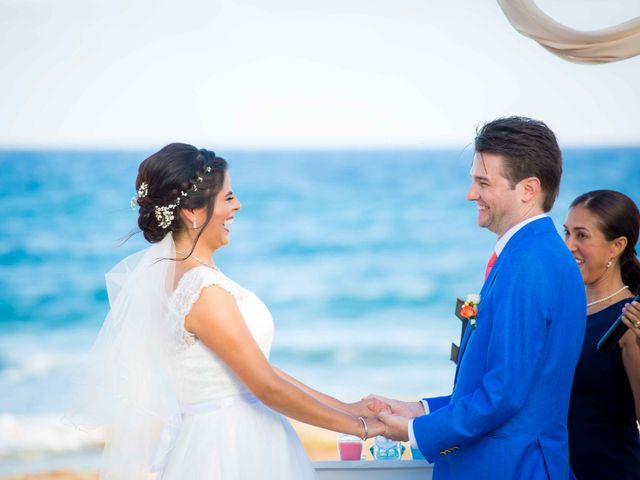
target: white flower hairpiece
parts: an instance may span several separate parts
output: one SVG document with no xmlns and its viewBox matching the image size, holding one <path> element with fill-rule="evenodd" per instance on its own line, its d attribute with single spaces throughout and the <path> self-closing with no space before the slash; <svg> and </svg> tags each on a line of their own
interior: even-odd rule
<svg viewBox="0 0 640 480">
<path fill-rule="evenodd" d="M 161 206 L 159 205 L 154 206 L 154 213 L 159 225 L 162 229 L 166 229 L 170 227 L 175 218 L 175 210 L 180 204 L 181 197 L 187 197 L 188 193 L 184 191 L 180 191 L 180 193 L 176 200 L 169 204 Z M 142 182 L 136 196 L 133 197 L 131 201 L 132 208 L 136 208 L 139 199 L 147 196 L 149 186 L 146 182 Z M 195 193 L 198 189 L 197 184 L 202 183 L 204 179 L 202 176 L 198 176 L 193 184 L 191 188 Z M 205 169 L 205 173 L 210 173 L 212 169 L 209 165 Z"/>
<path fill-rule="evenodd" d="M 142 182 L 138 190 L 137 195 L 138 193 L 138 198 L 143 198 L 147 196 L 148 194 L 148 185 L 146 182 Z"/>
<path fill-rule="evenodd" d="M 168 228 L 172 223 L 174 219 L 174 209 L 179 206 L 179 202 L 180 198 L 178 198 L 174 204 L 170 204 L 165 206 L 154 206 L 155 215 L 159 225 L 163 229 Z"/>
<path fill-rule="evenodd" d="M 133 196 L 130 202 L 131 208 L 133 209 L 137 208 L 138 204 L 138 200 L 147 196 L 148 194 L 148 185 L 146 182 L 142 182 L 140 185 L 139 189 L 137 190 L 137 194 Z"/>
</svg>

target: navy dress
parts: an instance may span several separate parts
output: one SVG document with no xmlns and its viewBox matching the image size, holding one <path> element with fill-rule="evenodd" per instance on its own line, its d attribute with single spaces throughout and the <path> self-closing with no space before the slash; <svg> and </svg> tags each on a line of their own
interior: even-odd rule
<svg viewBox="0 0 640 480">
<path fill-rule="evenodd" d="M 640 438 L 636 420 L 633 395 L 622 360 L 621 350 L 619 345 L 607 352 L 598 352 L 596 348 L 597 342 L 619 316 L 623 305 L 630 300 L 626 299 L 588 317 L 584 345 L 575 372 L 568 418 L 570 463 L 577 480 L 602 480 L 606 479 L 627 480 L 640 480 Z"/>
</svg>

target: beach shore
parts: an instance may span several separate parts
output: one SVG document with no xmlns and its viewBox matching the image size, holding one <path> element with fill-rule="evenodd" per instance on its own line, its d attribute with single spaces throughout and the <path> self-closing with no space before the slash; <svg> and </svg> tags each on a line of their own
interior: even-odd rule
<svg viewBox="0 0 640 480">
<path fill-rule="evenodd" d="M 294 428 L 297 432 L 309 456 L 310 460 L 315 461 L 332 461 L 339 460 L 336 443 L 337 433 L 291 420 L 291 422 Z M 70 469 L 68 470 L 62 470 L 25 474 L 0 477 L 0 480 L 98 480 L 97 472 L 90 470 L 78 470 Z M 371 439 L 366 442 L 364 451 L 367 458 L 370 458 L 369 449 L 372 443 Z M 403 457 L 405 459 L 410 458 L 408 447 Z"/>
<path fill-rule="evenodd" d="M 98 472 L 92 471 L 62 470 L 60 471 L 54 471 L 20 475 L 4 477 L 0 477 L 3 480 L 98 480 Z"/>
</svg>

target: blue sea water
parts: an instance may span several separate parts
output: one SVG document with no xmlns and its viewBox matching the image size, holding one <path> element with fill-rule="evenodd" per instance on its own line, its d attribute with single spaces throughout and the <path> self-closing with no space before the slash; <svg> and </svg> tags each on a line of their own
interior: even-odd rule
<svg viewBox="0 0 640 480">
<path fill-rule="evenodd" d="M 372 392 L 409 398 L 449 392 L 454 368 L 449 359 L 450 343 L 459 341 L 460 323 L 452 315 L 456 297 L 479 291 L 485 264 L 496 238 L 476 226 L 476 206 L 465 200 L 472 149 L 453 150 L 317 151 L 217 151 L 229 161 L 234 188 L 242 204 L 231 231 L 232 243 L 216 254 L 216 261 L 226 274 L 259 295 L 271 309 L 277 327 L 271 360 L 277 365 L 317 389 L 350 401 Z M 58 430 L 58 418 L 70 400 L 69 376 L 83 361 L 108 309 L 103 275 L 120 259 L 146 245 L 140 234 L 122 242 L 135 228 L 136 214 L 129 208 L 138 164 L 152 151 L 0 151 L 0 205 L 3 219 L 0 231 L 0 473 L 27 468 L 27 458 L 51 458 L 85 446 Z M 560 229 L 571 199 L 591 189 L 608 188 L 623 191 L 640 204 L 640 147 L 565 149 L 565 170 L 560 196 L 551 215 Z"/>
</svg>

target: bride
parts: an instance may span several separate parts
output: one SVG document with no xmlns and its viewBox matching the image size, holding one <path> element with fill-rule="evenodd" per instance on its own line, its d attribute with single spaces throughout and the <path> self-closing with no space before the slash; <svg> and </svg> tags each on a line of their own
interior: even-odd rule
<svg viewBox="0 0 640 480">
<path fill-rule="evenodd" d="M 268 358 L 274 332 L 271 314 L 259 298 L 224 275 L 211 260 L 214 252 L 229 242 L 229 227 L 241 205 L 233 192 L 226 161 L 210 151 L 174 142 L 147 158 L 140 165 L 136 183 L 137 194 L 131 203 L 139 209 L 138 226 L 151 246 L 123 260 L 106 277 L 111 308 L 93 348 L 88 385 L 80 397 L 75 419 L 78 424 L 106 426 L 108 434 L 101 475 L 105 479 L 256 479 L 261 478 L 294 479 L 314 478 L 314 471 L 298 437 L 283 415 L 323 428 L 367 438 L 383 433 L 384 427 L 376 418 L 364 418 L 368 410 L 363 402 L 348 404 L 315 391 L 270 364 Z"/>
</svg>

